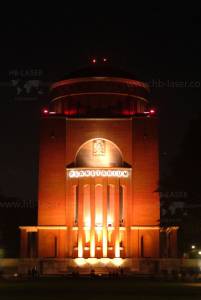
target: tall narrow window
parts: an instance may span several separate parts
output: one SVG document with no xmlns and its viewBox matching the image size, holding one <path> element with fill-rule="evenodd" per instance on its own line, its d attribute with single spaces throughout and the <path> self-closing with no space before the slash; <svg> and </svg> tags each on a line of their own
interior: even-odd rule
<svg viewBox="0 0 201 300">
<path fill-rule="evenodd" d="M 73 186 L 73 192 L 74 208 L 74 224 L 77 225 L 78 223 L 78 191 L 79 193 L 78 188 L 78 186 Z"/>
<path fill-rule="evenodd" d="M 97 226 L 102 225 L 103 211 L 103 189 L 102 185 L 98 184 L 97 186 L 96 184 L 95 191 L 95 222 Z"/>
<path fill-rule="evenodd" d="M 84 225 L 88 227 L 90 227 L 91 222 L 90 215 L 90 185 L 88 184 L 86 185 L 84 185 L 83 190 L 84 188 L 83 193 L 83 204 L 84 220 Z"/>
<path fill-rule="evenodd" d="M 110 216 L 110 187 L 108 184 L 107 189 L 107 216 Z"/>
<path fill-rule="evenodd" d="M 123 225 L 123 220 L 124 222 L 123 217 L 123 212 L 124 196 L 124 187 L 122 186 L 120 186 L 119 191 L 119 217 L 120 225 Z"/>
<path fill-rule="evenodd" d="M 109 183 L 108 188 L 107 197 L 108 195 L 107 204 L 107 222 L 108 226 L 111 226 L 113 224 L 114 220 L 114 206 L 115 200 L 114 202 L 115 194 L 115 189 L 114 185 L 110 184 Z"/>
</svg>

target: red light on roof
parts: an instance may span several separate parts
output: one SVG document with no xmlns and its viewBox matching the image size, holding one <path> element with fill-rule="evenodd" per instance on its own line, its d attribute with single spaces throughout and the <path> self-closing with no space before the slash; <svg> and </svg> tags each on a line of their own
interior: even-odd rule
<svg viewBox="0 0 201 300">
<path fill-rule="evenodd" d="M 42 110 L 43 114 L 49 114 L 49 110 L 46 108 L 45 108 Z"/>
<path fill-rule="evenodd" d="M 94 58 L 92 60 L 93 65 L 94 64 L 98 61 Z"/>
<path fill-rule="evenodd" d="M 107 62 L 107 58 L 103 58 L 103 62 Z"/>
</svg>

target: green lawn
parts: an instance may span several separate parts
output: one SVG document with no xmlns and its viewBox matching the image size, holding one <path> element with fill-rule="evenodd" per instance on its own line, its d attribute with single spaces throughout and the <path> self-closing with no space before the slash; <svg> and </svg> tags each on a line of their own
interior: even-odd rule
<svg viewBox="0 0 201 300">
<path fill-rule="evenodd" d="M 193 284 L 181 283 L 159 282 L 147 280 L 137 280 L 133 278 L 123 279 L 90 279 L 85 278 L 71 279 L 67 278 L 55 279 L 41 279 L 38 281 L 20 281 L 16 282 L 4 281 L 0 281 L 0 299 L 3 300 L 14 299 L 27 300 L 38 299 L 36 300 L 45 299 L 51 300 L 68 299 L 92 299 L 96 300 L 103 299 L 103 300 L 110 299 L 120 300 L 135 299 L 139 300 L 150 299 L 148 300 L 157 299 L 175 299 L 179 300 L 194 299 L 201 299 L 201 283 L 191 283 Z"/>
</svg>

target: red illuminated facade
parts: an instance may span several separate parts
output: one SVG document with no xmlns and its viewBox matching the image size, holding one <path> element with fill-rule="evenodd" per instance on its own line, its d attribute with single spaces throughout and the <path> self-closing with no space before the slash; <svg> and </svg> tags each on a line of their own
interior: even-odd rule
<svg viewBox="0 0 201 300">
<path fill-rule="evenodd" d="M 97 258 L 113 259 L 142 258 L 177 257 L 177 247 L 176 243 L 177 233 L 177 227 L 160 228 L 160 202 L 159 195 L 156 191 L 159 178 L 158 131 L 158 120 L 154 110 L 149 107 L 148 98 L 149 90 L 146 84 L 135 79 L 125 73 L 115 71 L 108 67 L 101 67 L 94 66 L 73 74 L 67 79 L 54 83 L 51 88 L 51 101 L 49 107 L 43 110 L 41 118 L 39 172 L 38 225 L 21 227 L 21 257 L 26 258 L 32 257 L 57 259 L 58 258 L 82 259 Z"/>
</svg>

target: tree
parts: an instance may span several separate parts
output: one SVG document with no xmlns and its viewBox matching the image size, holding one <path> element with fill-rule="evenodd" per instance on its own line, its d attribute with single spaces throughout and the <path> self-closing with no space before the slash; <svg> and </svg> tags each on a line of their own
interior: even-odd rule
<svg viewBox="0 0 201 300">
<path fill-rule="evenodd" d="M 185 136 L 179 150 L 179 152 L 171 161 L 169 174 L 162 178 L 159 185 L 159 191 L 161 194 L 161 200 L 163 204 L 162 208 L 167 212 L 166 216 L 164 220 L 163 209 L 161 211 L 161 222 L 165 225 L 172 225 L 174 222 L 180 226 L 180 237 L 182 244 L 180 243 L 182 250 L 186 250 L 191 243 L 197 243 L 201 248 L 201 112 L 197 118 L 191 121 L 188 131 Z M 172 215 L 171 207 L 175 208 Z"/>
<path fill-rule="evenodd" d="M 18 257 L 19 255 L 20 236 L 19 235 L 19 226 L 35 224 L 36 220 L 36 204 L 28 202 L 18 198 L 12 197 L 7 197 L 0 193 L 0 248 L 3 252 L 5 257 Z"/>
</svg>

